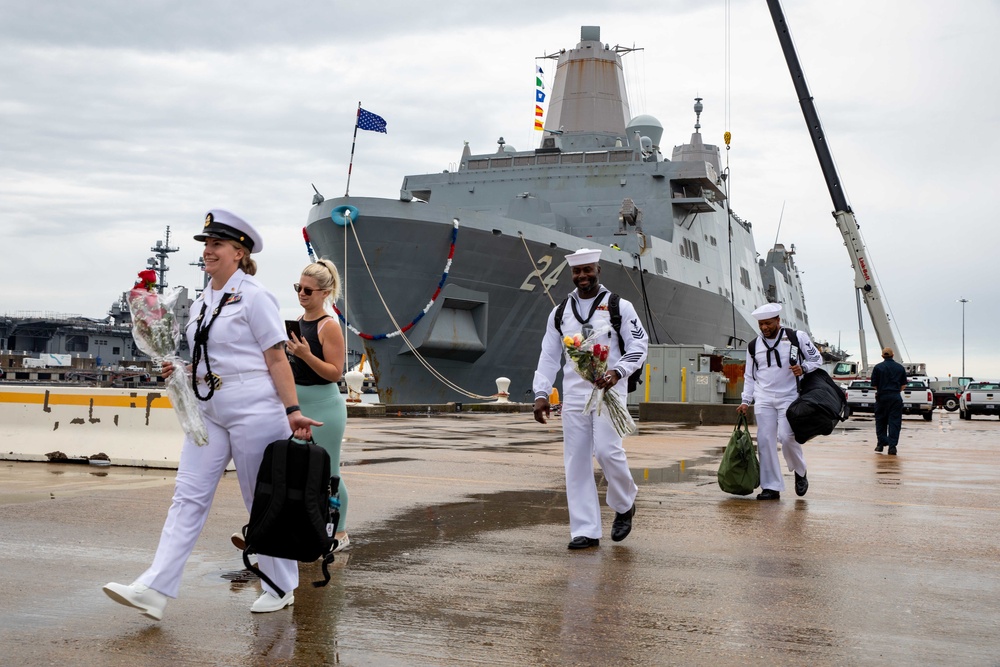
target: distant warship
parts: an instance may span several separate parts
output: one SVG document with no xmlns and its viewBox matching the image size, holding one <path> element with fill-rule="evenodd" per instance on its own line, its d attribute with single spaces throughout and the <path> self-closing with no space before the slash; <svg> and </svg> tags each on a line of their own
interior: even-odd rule
<svg viewBox="0 0 1000 667">
<path fill-rule="evenodd" d="M 701 98 L 696 98 L 694 133 L 666 159 L 660 151 L 661 123 L 649 114 L 631 117 L 620 56 L 633 49 L 601 43 L 599 27 L 585 26 L 575 49 L 559 51 L 546 124 L 538 149 L 518 151 L 500 139 L 495 153 L 473 154 L 466 144 L 457 171 L 405 176 L 397 199 L 350 197 L 324 200 L 318 193 L 308 217 L 307 232 L 319 255 L 333 258 L 345 273 L 347 324 L 361 334 L 383 404 L 430 403 L 468 400 L 467 392 L 483 397 L 496 393 L 495 378 L 509 377 L 511 399 L 518 400 L 529 390 L 546 322 L 552 308 L 574 288 L 564 256 L 582 248 L 602 248 L 601 283 L 634 303 L 653 342 L 739 348 L 757 332 L 750 312 L 767 301 L 783 303 L 785 325 L 809 331 L 800 276 L 794 262 L 794 246 L 774 245 L 759 262 L 750 225 L 729 209 L 719 147 L 705 143 L 700 132 Z"/>
</svg>

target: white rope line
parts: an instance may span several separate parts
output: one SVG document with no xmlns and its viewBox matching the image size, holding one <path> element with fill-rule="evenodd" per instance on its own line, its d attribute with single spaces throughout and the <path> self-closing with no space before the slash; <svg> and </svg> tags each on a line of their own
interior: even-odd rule
<svg viewBox="0 0 1000 667">
<path fill-rule="evenodd" d="M 434 368 L 419 352 L 402 330 L 389 308 L 379 288 L 365 256 L 353 224 L 350 226 L 359 250 L 359 253 L 381 302 L 394 327 L 416 358 L 432 376 L 453 390 L 469 398 L 481 400 L 493 400 L 498 395 L 486 396 L 476 394 L 464 389 L 447 378 Z"/>
</svg>

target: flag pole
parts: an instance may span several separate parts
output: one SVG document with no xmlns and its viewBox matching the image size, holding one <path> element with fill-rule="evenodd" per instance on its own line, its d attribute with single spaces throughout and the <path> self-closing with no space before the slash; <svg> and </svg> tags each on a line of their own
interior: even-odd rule
<svg viewBox="0 0 1000 667">
<path fill-rule="evenodd" d="M 347 185 L 345 192 L 345 197 L 349 197 L 349 187 L 353 163 L 358 126 L 358 122 L 360 115 L 361 107 L 361 103 L 359 100 L 355 121 L 354 132 L 352 142 L 351 152 L 348 172 Z"/>
</svg>

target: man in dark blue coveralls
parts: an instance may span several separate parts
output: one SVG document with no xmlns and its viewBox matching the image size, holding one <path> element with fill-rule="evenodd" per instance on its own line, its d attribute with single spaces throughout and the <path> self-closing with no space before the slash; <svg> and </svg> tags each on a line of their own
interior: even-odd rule
<svg viewBox="0 0 1000 667">
<path fill-rule="evenodd" d="M 885 347 L 882 352 L 883 361 L 873 368 L 871 382 L 876 391 L 876 405 L 875 412 L 877 443 L 875 451 L 881 453 L 887 445 L 889 455 L 896 455 L 901 426 L 903 403 L 901 392 L 908 380 L 904 367 L 893 359 L 894 353 L 891 348 Z"/>
</svg>

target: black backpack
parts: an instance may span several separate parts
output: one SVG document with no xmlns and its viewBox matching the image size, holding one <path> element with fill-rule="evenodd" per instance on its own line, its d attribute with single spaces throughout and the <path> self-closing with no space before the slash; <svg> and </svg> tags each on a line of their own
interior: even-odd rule
<svg viewBox="0 0 1000 667">
<path fill-rule="evenodd" d="M 823 369 L 819 368 L 800 376 L 798 384 L 799 396 L 789 406 L 786 411 L 786 417 L 798 443 L 803 444 L 817 435 L 829 435 L 840 420 L 845 421 L 850 417 L 851 411 L 843 391 Z"/>
<path fill-rule="evenodd" d="M 625 350 L 624 341 L 621 335 L 621 329 L 622 319 L 620 309 L 620 296 L 614 293 L 609 292 L 608 305 L 610 320 L 612 326 L 617 335 L 619 346 L 618 344 L 620 354 L 624 356 Z M 569 297 L 567 297 L 557 306 L 554 317 L 554 325 L 559 334 L 562 335 L 561 323 Z M 637 388 L 643 382 L 641 378 L 642 368 L 638 369 L 628 377 L 628 393 L 634 392 Z"/>
<path fill-rule="evenodd" d="M 325 586 L 330 580 L 329 565 L 334 559 L 332 550 L 338 545 L 334 535 L 339 518 L 339 500 L 335 499 L 339 488 L 339 477 L 330 477 L 330 458 L 326 451 L 314 443 L 296 442 L 290 438 L 273 442 L 266 447 L 257 477 L 249 522 L 243 529 L 246 546 L 243 553 L 244 565 L 272 587 L 281 598 L 286 594 L 274 582 L 249 561 L 249 555 L 258 554 L 310 563 L 322 557 L 324 581 L 313 582 L 313 586 Z"/>
</svg>

